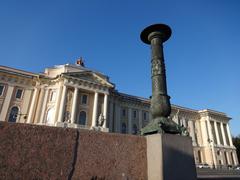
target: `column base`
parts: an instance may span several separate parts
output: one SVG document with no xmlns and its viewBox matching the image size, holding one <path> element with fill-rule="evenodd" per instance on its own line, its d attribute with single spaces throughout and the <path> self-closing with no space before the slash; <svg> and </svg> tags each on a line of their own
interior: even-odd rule
<svg viewBox="0 0 240 180">
<path fill-rule="evenodd" d="M 173 120 L 165 117 L 158 117 L 160 118 L 156 118 L 149 123 L 148 125 L 141 129 L 141 135 L 148 135 L 160 133 L 179 134 L 186 136 L 190 135 L 189 134 L 186 129 L 186 128 L 183 127 L 174 122 Z"/>
</svg>

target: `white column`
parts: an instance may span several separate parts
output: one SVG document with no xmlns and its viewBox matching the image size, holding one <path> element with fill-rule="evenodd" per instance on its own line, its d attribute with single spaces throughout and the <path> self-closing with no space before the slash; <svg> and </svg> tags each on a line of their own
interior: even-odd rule
<svg viewBox="0 0 240 180">
<path fill-rule="evenodd" d="M 24 91 L 24 95 L 23 102 L 21 110 L 21 114 L 23 114 L 20 119 L 20 122 L 25 123 L 26 123 L 27 119 L 27 116 L 29 108 L 31 104 L 32 89 L 25 89 Z"/>
<path fill-rule="evenodd" d="M 217 123 L 218 122 L 214 121 L 214 127 L 216 135 L 217 143 L 217 145 L 220 145 L 220 141 L 219 134 L 217 126 Z"/>
<path fill-rule="evenodd" d="M 54 117 L 53 118 L 55 123 L 58 121 L 59 113 L 60 104 L 61 100 L 63 87 L 64 85 L 63 86 L 59 85 L 59 88 L 57 92 L 57 99 L 56 100 L 54 109 L 55 109 Z"/>
<path fill-rule="evenodd" d="M 227 122 L 226 126 L 229 140 L 230 146 L 233 146 L 231 132 L 230 134 L 230 129 L 228 124 Z"/>
<path fill-rule="evenodd" d="M 103 111 L 104 121 L 103 128 L 107 128 L 107 120 L 108 122 L 107 116 L 107 112 L 108 108 L 107 110 L 108 106 L 108 95 L 106 94 L 104 94 L 104 107 Z"/>
<path fill-rule="evenodd" d="M 42 110 L 41 108 L 40 121 L 39 122 L 43 124 L 44 122 L 44 116 L 46 112 L 46 107 L 48 98 L 49 90 L 50 89 L 46 89 L 45 91 L 43 103 Z"/>
<path fill-rule="evenodd" d="M 130 108 L 128 108 L 128 134 L 132 134 L 132 109 Z"/>
<path fill-rule="evenodd" d="M 238 160 L 237 156 L 236 151 L 234 151 L 233 156 L 235 165 L 238 165 Z"/>
<path fill-rule="evenodd" d="M 33 122 L 33 119 L 34 109 L 37 99 L 38 89 L 36 88 L 34 88 L 34 91 L 31 103 L 30 109 L 28 114 L 27 123 L 29 123 Z"/>
<path fill-rule="evenodd" d="M 223 123 L 221 121 L 221 130 L 223 138 L 224 144 L 225 147 L 227 145 L 226 141 L 226 137 L 223 126 Z"/>
<path fill-rule="evenodd" d="M 67 87 L 64 85 L 63 87 L 62 96 L 59 108 L 59 113 L 58 122 L 62 122 L 63 120 L 64 113 L 65 109 L 66 98 L 67 92 Z"/>
<path fill-rule="evenodd" d="M 110 101 L 110 105 L 109 110 L 110 111 L 109 118 L 109 128 L 110 132 L 114 132 L 113 125 L 113 116 L 114 118 L 113 109 L 113 103 L 114 102 Z"/>
<path fill-rule="evenodd" d="M 142 110 L 139 109 L 139 117 L 138 115 L 139 119 L 139 128 L 141 131 L 142 125 Z"/>
<path fill-rule="evenodd" d="M 190 132 L 189 131 L 191 138 L 192 136 L 193 145 L 196 146 L 196 141 L 195 132 L 194 134 L 195 130 L 194 128 L 193 121 L 191 120 L 189 120 L 188 123 L 189 128 Z"/>
<path fill-rule="evenodd" d="M 115 132 L 121 132 L 120 116 L 120 108 L 118 103 L 120 102 L 115 102 Z"/>
<path fill-rule="evenodd" d="M 92 120 L 92 127 L 95 127 L 96 125 L 97 118 L 98 104 L 98 94 L 99 93 L 95 92 L 94 99 L 93 109 Z"/>
<path fill-rule="evenodd" d="M 11 100 L 14 88 L 14 86 L 8 85 L 6 96 L 4 100 L 0 116 L 0 121 L 7 121 L 7 120 L 6 118 L 9 107 Z"/>
<path fill-rule="evenodd" d="M 43 104 L 45 91 L 44 87 L 43 86 L 40 90 L 39 88 L 40 94 L 38 100 L 36 103 L 36 108 L 35 119 L 35 123 L 40 123 L 40 121 L 41 123 L 40 118 L 42 111 Z"/>
<path fill-rule="evenodd" d="M 79 88 L 75 87 L 74 92 L 72 104 L 71 115 L 71 123 L 74 123 L 75 121 L 76 113 L 77 105 L 78 93 L 78 89 Z"/>
<path fill-rule="evenodd" d="M 202 137 L 202 142 L 204 146 L 207 146 L 208 144 L 208 135 L 207 134 L 206 123 L 205 119 L 201 119 L 200 122 L 201 131 Z"/>
<path fill-rule="evenodd" d="M 209 136 L 210 141 L 209 142 L 210 147 L 212 152 L 213 164 L 214 168 L 216 165 L 216 156 L 214 148 L 214 141 L 212 131 L 210 121 L 208 116 L 207 118 L 207 125 Z"/>
</svg>

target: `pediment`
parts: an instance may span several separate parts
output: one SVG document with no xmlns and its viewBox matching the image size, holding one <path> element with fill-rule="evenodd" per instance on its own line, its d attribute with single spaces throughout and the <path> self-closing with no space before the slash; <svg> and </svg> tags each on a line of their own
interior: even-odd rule
<svg viewBox="0 0 240 180">
<path fill-rule="evenodd" d="M 84 71 L 82 72 L 74 72 L 64 73 L 64 75 L 75 78 L 76 79 L 84 80 L 90 82 L 103 85 L 110 87 L 114 87 L 114 85 L 110 82 L 109 82 L 107 77 L 100 74 L 95 73 L 95 72 L 88 71 Z"/>
</svg>

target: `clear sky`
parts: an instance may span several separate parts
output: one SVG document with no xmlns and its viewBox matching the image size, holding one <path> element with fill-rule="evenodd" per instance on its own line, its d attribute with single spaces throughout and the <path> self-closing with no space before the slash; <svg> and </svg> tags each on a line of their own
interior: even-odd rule
<svg viewBox="0 0 240 180">
<path fill-rule="evenodd" d="M 167 70 L 168 92 L 171 97 L 171 103 L 195 109 L 211 109 L 224 112 L 229 116 L 233 118 L 230 123 L 232 135 L 240 134 L 240 9 L 240 1 L 236 0 L 169 0 L 165 1 L 161 0 L 65 0 L 0 0 L 0 64 L 35 72 L 41 72 L 44 68 L 58 64 L 74 63 L 77 58 L 82 56 L 87 67 L 100 71 L 109 76 L 111 81 L 116 84 L 117 89 L 121 92 L 144 97 L 149 97 L 151 93 L 150 68 L 150 50 L 149 46 L 141 42 L 139 36 L 141 31 L 147 26 L 154 23 L 166 23 L 171 27 L 173 32 L 172 36 L 164 45 L 165 58 Z"/>
</svg>

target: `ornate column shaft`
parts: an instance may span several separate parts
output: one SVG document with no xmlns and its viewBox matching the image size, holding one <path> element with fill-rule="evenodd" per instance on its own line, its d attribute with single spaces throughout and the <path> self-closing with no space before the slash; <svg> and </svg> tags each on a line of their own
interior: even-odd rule
<svg viewBox="0 0 240 180">
<path fill-rule="evenodd" d="M 97 118 L 98 104 L 98 92 L 95 92 L 94 97 L 93 111 L 92 118 L 92 127 L 95 127 L 96 126 Z"/>
<path fill-rule="evenodd" d="M 167 93 L 167 87 L 165 67 L 163 49 L 163 43 L 169 39 L 171 35 L 171 30 L 169 26 L 162 24 L 156 24 L 148 27 L 143 30 L 141 34 L 141 40 L 145 43 L 151 45 L 151 70 L 152 88 L 151 107 L 150 109 L 152 117 L 152 121 L 144 128 L 141 130 L 141 134 L 145 135 L 149 134 L 158 133 L 171 133 L 173 134 L 182 133 L 179 126 L 173 121 L 169 117 L 171 113 L 170 97 Z"/>
<path fill-rule="evenodd" d="M 71 117 L 71 123 L 74 123 L 75 121 L 76 113 L 77 105 L 78 93 L 78 89 L 76 86 L 74 89 L 73 101 L 72 102 Z"/>
</svg>

